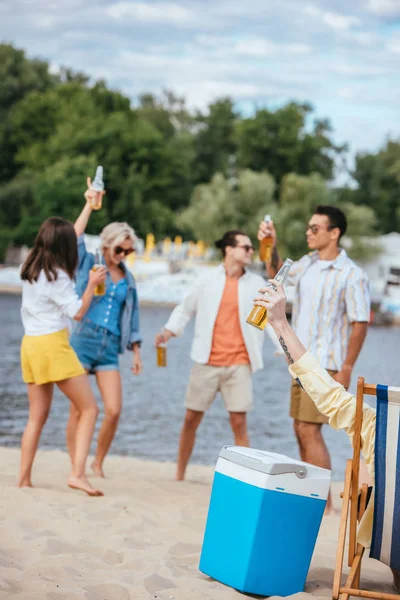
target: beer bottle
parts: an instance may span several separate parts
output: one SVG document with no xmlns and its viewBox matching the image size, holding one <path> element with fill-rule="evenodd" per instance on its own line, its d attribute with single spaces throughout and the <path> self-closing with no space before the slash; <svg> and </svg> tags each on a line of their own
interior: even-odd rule
<svg viewBox="0 0 400 600">
<path fill-rule="evenodd" d="M 264 330 L 266 326 L 268 321 L 267 316 L 267 310 L 265 307 L 254 305 L 246 321 L 249 324 L 261 330 Z M 277 274 L 274 279 L 278 282 L 284 284 L 286 280 L 291 267 L 294 262 L 290 259 L 286 259 L 281 268 Z M 265 287 L 273 287 L 272 283 L 268 282 Z"/>
<path fill-rule="evenodd" d="M 95 252 L 95 261 L 92 270 L 95 271 L 101 267 L 103 259 L 102 254 L 100 249 L 98 248 Z M 104 296 L 105 294 L 105 290 L 106 288 L 104 280 L 103 282 L 98 284 L 95 288 L 94 292 L 94 296 Z"/>
<path fill-rule="evenodd" d="M 90 189 L 95 192 L 91 197 L 90 201 L 90 205 L 93 210 L 100 210 L 102 206 L 102 198 L 104 189 L 103 174 L 103 166 L 97 166 L 96 173 Z"/>
<path fill-rule="evenodd" d="M 166 367 L 167 365 L 167 345 L 165 341 L 162 342 L 162 343 L 158 345 L 156 349 L 157 355 L 157 366 L 160 367 Z"/>
<path fill-rule="evenodd" d="M 265 263 L 269 263 L 271 259 L 272 249 L 273 245 L 273 241 L 272 236 L 268 235 L 261 240 L 260 245 L 260 250 L 259 252 L 260 260 Z M 271 223 L 271 218 L 269 214 L 264 216 L 264 223 Z"/>
</svg>

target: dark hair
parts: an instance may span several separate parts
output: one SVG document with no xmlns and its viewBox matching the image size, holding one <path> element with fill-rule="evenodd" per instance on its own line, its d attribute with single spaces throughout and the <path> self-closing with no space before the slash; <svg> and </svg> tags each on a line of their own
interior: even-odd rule
<svg viewBox="0 0 400 600">
<path fill-rule="evenodd" d="M 21 279 L 31 282 L 37 281 L 41 270 L 44 270 L 48 281 L 53 281 L 57 279 L 57 269 L 61 269 L 65 271 L 72 280 L 78 263 L 77 237 L 72 223 L 60 217 L 50 217 L 41 226 L 38 233 L 33 247 L 29 253 L 21 270 Z"/>
<path fill-rule="evenodd" d="M 340 232 L 339 240 L 345 233 L 347 229 L 347 220 L 345 214 L 338 208 L 333 206 L 327 205 L 320 205 L 315 208 L 314 214 L 322 215 L 327 216 L 329 221 L 330 229 L 339 228 Z"/>
<path fill-rule="evenodd" d="M 237 244 L 236 235 L 242 235 L 247 237 L 247 234 L 241 230 L 230 230 L 225 233 L 220 240 L 215 241 L 215 246 L 222 251 L 224 258 L 226 254 L 226 247 L 228 246 L 235 247 Z"/>
</svg>

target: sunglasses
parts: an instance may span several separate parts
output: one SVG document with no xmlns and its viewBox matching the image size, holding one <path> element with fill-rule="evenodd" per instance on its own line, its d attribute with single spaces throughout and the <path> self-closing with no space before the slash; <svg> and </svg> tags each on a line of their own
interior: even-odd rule
<svg viewBox="0 0 400 600">
<path fill-rule="evenodd" d="M 133 248 L 125 249 L 119 246 L 117 246 L 114 248 L 114 252 L 117 256 L 118 255 L 124 254 L 124 256 L 127 256 L 135 251 L 135 248 Z"/>
<path fill-rule="evenodd" d="M 307 233 L 310 229 L 312 233 L 313 234 L 317 234 L 318 232 L 321 228 L 321 226 L 314 224 L 308 224 L 305 229 L 305 233 Z M 336 227 L 328 226 L 327 229 L 328 232 Z"/>
<path fill-rule="evenodd" d="M 241 248 L 245 249 L 246 252 L 254 251 L 254 247 L 252 245 L 248 245 L 246 244 L 244 245 L 238 245 L 234 246 L 237 248 Z"/>
</svg>

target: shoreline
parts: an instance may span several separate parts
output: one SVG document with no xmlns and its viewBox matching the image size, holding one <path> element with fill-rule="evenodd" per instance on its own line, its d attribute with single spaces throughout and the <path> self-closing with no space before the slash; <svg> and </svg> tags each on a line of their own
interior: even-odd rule
<svg viewBox="0 0 400 600">
<path fill-rule="evenodd" d="M 139 296 L 139 307 L 147 307 L 154 308 L 152 307 L 168 308 L 172 309 L 177 306 L 177 302 L 156 302 L 148 300 L 140 300 Z M 4 285 L 0 284 L 0 295 L 21 296 L 22 290 L 20 286 Z M 392 323 L 382 322 L 375 322 L 375 318 L 369 325 L 374 327 L 387 326 L 400 326 L 400 320 L 395 319 Z M 292 314 L 291 313 L 291 306 L 292 305 L 288 304 L 288 315 Z"/>
<path fill-rule="evenodd" d="M 33 473 L 34 488 L 16 488 L 20 452 L 16 449 L 0 447 L 0 457 L 3 467 L 0 477 L 0 513 L 3 523 L 3 541 L 0 553 L 0 597 L 16 600 L 198 600 L 242 600 L 246 596 L 202 574 L 198 567 L 214 468 L 190 464 L 188 470 L 188 479 L 182 483 L 174 481 L 175 464 L 150 461 L 128 457 L 110 456 L 106 463 L 106 480 L 90 478 L 106 495 L 101 498 L 90 498 L 67 487 L 66 480 L 69 469 L 68 455 L 58 450 L 39 450 Z M 306 600 L 330 598 L 335 563 L 336 545 L 340 517 L 336 514 L 323 519 L 305 589 L 292 598 Z M 363 564 L 362 582 L 367 587 L 372 581 L 381 592 L 393 593 L 390 570 L 382 564 L 367 558 Z M 339 509 L 342 483 L 334 482 L 332 487 L 334 504 Z"/>
<path fill-rule="evenodd" d="M 0 295 L 22 296 L 22 289 L 18 286 L 0 285 Z M 173 302 L 154 302 L 146 300 L 143 301 L 139 300 L 139 306 L 144 307 L 157 307 L 174 308 L 177 304 Z"/>
</svg>

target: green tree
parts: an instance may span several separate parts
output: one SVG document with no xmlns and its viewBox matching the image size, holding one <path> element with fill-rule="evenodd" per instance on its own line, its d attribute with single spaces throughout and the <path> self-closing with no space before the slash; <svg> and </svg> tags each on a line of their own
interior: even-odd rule
<svg viewBox="0 0 400 600">
<path fill-rule="evenodd" d="M 219 172 L 226 175 L 229 167 L 229 158 L 236 153 L 235 124 L 237 118 L 237 114 L 234 110 L 232 100 L 228 98 L 223 98 L 211 104 L 207 115 L 199 113 L 197 117 L 198 131 L 195 137 L 194 142 L 195 154 L 193 163 L 194 177 L 196 183 L 203 183 L 208 182 L 214 173 Z"/>
<path fill-rule="evenodd" d="M 49 73 L 48 62 L 26 58 L 24 51 L 15 49 L 11 44 L 0 44 L 0 154 L 1 158 L 0 165 L 0 182 L 8 181 L 18 173 L 19 168 L 14 159 L 18 147 L 12 139 L 13 129 L 8 120 L 8 116 L 11 109 L 28 94 L 33 91 L 42 92 L 57 84 L 59 78 Z"/>
<path fill-rule="evenodd" d="M 254 116 L 239 121 L 237 128 L 238 142 L 238 163 L 239 167 L 260 171 L 267 170 L 280 183 L 285 174 L 293 172 L 303 175 L 308 175 L 314 172 L 320 173 L 323 178 L 332 179 L 335 153 L 341 152 L 345 149 L 336 147 L 330 138 L 331 127 L 328 120 L 316 120 L 311 129 L 307 127 L 312 109 L 310 105 L 291 102 L 285 106 L 275 111 L 264 109 L 257 110 Z"/>
<path fill-rule="evenodd" d="M 352 174 L 359 187 L 352 193 L 352 201 L 357 204 L 369 206 L 376 214 L 378 227 L 384 234 L 400 230 L 400 216 L 399 212 L 400 200 L 400 142 L 388 141 L 383 149 L 375 154 L 369 153 L 361 153 L 356 156 L 356 165 Z"/>
<path fill-rule="evenodd" d="M 308 252 L 305 231 L 305 227 L 318 204 L 336 205 L 345 212 L 348 222 L 348 231 L 342 243 L 352 258 L 365 260 L 369 257 L 379 252 L 379 247 L 371 241 L 375 234 L 376 220 L 373 210 L 346 202 L 341 202 L 334 190 L 330 189 L 320 174 L 313 174 L 309 176 L 300 176 L 296 174 L 290 174 L 283 177 L 280 194 L 280 201 L 274 215 L 274 220 L 277 232 L 281 256 L 288 256 L 293 259 L 297 259 Z"/>
<path fill-rule="evenodd" d="M 331 204 L 331 194 L 322 176 L 316 173 L 309 176 L 304 176 L 291 173 L 284 176 L 281 184 L 279 205 L 273 215 L 279 242 L 279 247 L 281 254 L 296 259 L 302 256 L 307 250 L 305 234 L 305 227 L 317 204 Z"/>
<path fill-rule="evenodd" d="M 271 212 L 275 204 L 273 200 L 275 185 L 273 178 L 268 173 L 255 173 L 249 170 L 239 172 L 237 184 L 234 188 L 222 174 L 217 173 L 208 184 L 201 184 L 195 187 L 190 204 L 178 217 L 178 225 L 188 232 L 197 240 L 201 239 L 208 243 L 212 243 L 226 231 L 230 229 L 242 229 L 255 239 L 259 223 L 265 213 Z"/>
</svg>

